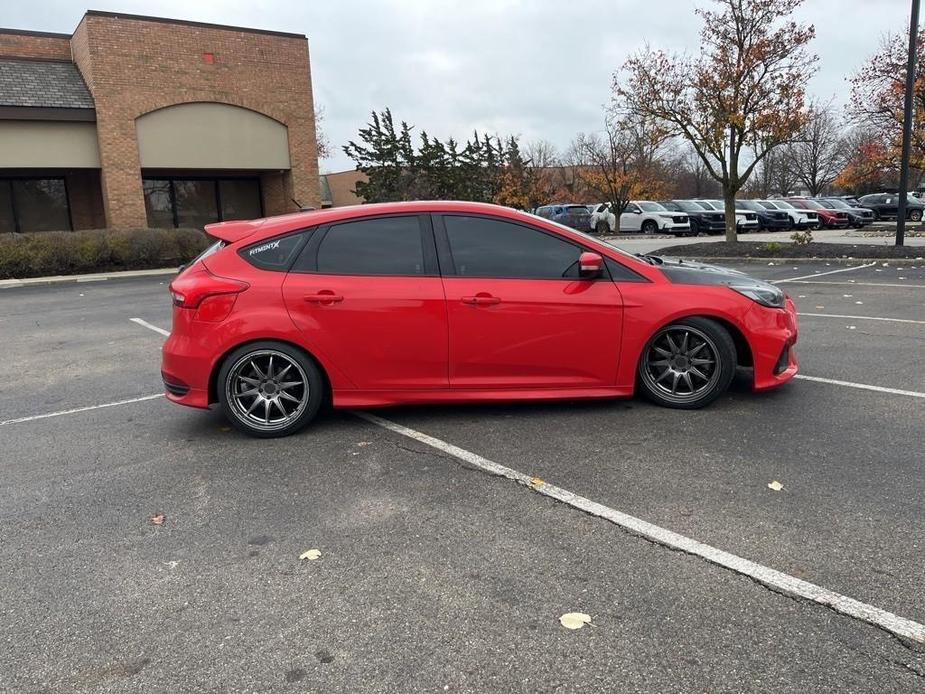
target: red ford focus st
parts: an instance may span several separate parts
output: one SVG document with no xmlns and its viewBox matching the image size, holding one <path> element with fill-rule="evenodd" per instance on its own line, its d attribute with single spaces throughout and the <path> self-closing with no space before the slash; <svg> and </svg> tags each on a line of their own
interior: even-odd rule
<svg viewBox="0 0 925 694">
<path fill-rule="evenodd" d="M 169 400 L 202 409 L 218 402 L 232 425 L 253 435 L 267 437 L 288 435 L 312 421 L 325 399 L 337 407 L 367 407 L 397 404 L 631 396 L 637 388 L 659 405 L 697 409 L 726 391 L 738 366 L 752 367 L 754 389 L 773 388 L 797 373 L 795 305 L 777 287 L 730 270 L 700 264 L 630 255 L 585 234 L 544 219 L 494 205 L 458 202 L 415 202 L 380 204 L 299 213 L 267 219 L 208 225 L 205 231 L 217 241 L 172 282 L 173 330 L 163 349 L 162 373 Z"/>
</svg>

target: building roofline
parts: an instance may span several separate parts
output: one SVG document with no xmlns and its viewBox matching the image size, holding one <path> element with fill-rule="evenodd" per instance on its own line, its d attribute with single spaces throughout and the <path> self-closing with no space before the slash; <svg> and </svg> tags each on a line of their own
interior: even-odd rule
<svg viewBox="0 0 925 694">
<path fill-rule="evenodd" d="M 95 10 L 87 10 L 81 20 L 86 17 L 100 17 L 162 23 L 223 30 L 276 36 L 288 38 L 307 39 L 304 34 L 286 32 L 212 23 L 185 20 L 173 18 L 159 17 L 126 13 Z"/>
<path fill-rule="evenodd" d="M 9 28 L 4 28 L 0 27 L 0 34 L 7 34 L 51 38 L 70 39 L 72 35 L 65 33 L 48 32 Z"/>
</svg>

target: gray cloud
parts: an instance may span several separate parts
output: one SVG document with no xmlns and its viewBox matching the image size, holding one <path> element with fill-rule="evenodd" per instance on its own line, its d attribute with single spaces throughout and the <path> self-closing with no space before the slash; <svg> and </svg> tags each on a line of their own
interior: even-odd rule
<svg viewBox="0 0 925 694">
<path fill-rule="evenodd" d="M 576 132 L 599 129 L 602 105 L 608 100 L 611 75 L 629 53 L 649 44 L 668 50 L 696 52 L 700 25 L 688 0 L 573 0 L 569 2 L 514 0 L 312 0 L 304 2 L 237 0 L 144 0 L 97 1 L 93 8 L 304 33 L 309 37 L 316 102 L 326 108 L 326 132 L 336 152 L 322 169 L 339 170 L 352 165 L 338 149 L 367 121 L 370 110 L 391 107 L 395 116 L 440 137 L 466 138 L 473 130 L 519 134 L 525 139 L 544 138 L 564 148 Z M 908 0 L 807 0 L 798 17 L 815 24 L 818 36 L 812 47 L 820 56 L 820 70 L 810 83 L 814 95 L 844 101 L 847 89 L 845 80 L 875 48 L 884 33 L 903 30 L 908 18 Z M 71 32 L 86 8 L 85 0 L 52 0 L 27 3 L 4 3 L 3 23 L 6 27 Z"/>
</svg>

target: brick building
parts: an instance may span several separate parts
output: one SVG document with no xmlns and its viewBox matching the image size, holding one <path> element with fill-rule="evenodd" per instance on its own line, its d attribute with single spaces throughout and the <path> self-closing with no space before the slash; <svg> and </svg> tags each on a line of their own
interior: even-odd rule
<svg viewBox="0 0 925 694">
<path fill-rule="evenodd" d="M 0 232 L 111 227 L 199 227 L 211 221 L 276 214 L 321 204 L 308 46 L 302 35 L 88 10 L 72 35 L 0 29 Z"/>
</svg>

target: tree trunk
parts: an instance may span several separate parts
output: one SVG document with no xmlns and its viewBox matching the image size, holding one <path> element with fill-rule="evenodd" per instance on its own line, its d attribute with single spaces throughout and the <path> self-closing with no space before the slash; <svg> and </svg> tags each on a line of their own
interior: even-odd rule
<svg viewBox="0 0 925 694">
<path fill-rule="evenodd" d="M 737 228 L 735 212 L 735 193 L 728 190 L 724 191 L 724 205 L 726 236 L 726 241 L 731 242 L 737 242 Z"/>
</svg>

